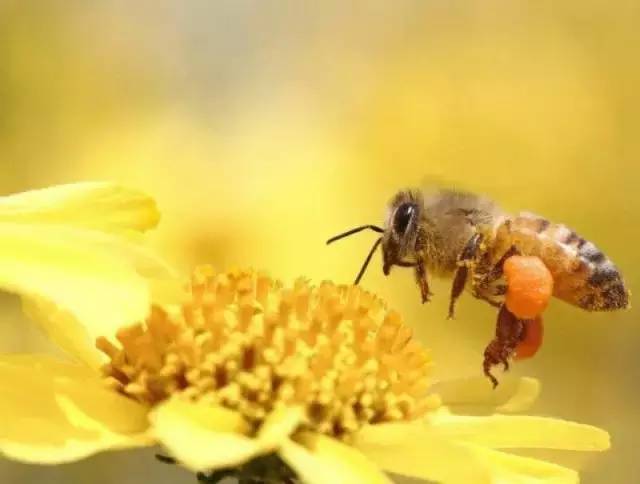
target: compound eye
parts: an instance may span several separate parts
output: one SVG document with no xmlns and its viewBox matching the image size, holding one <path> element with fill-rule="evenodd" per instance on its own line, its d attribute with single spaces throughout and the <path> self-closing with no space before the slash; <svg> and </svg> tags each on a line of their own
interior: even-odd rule
<svg viewBox="0 0 640 484">
<path fill-rule="evenodd" d="M 414 217 L 416 209 L 415 205 L 411 204 L 404 204 L 399 206 L 395 213 L 394 217 L 393 226 L 395 232 L 401 235 L 404 235 L 411 220 Z"/>
</svg>

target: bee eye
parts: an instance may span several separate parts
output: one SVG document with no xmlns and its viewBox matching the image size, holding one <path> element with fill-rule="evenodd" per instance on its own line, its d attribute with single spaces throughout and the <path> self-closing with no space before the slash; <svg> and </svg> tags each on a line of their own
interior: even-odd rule
<svg viewBox="0 0 640 484">
<path fill-rule="evenodd" d="M 394 231 L 402 236 L 406 231 L 409 223 L 414 216 L 416 208 L 414 204 L 402 204 L 396 211 L 394 216 L 393 225 Z"/>
</svg>

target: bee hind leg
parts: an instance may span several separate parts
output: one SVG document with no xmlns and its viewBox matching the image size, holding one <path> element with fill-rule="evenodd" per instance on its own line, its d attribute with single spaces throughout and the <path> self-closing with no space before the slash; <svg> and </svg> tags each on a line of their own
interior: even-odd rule
<svg viewBox="0 0 640 484">
<path fill-rule="evenodd" d="M 514 315 L 506 308 L 506 305 L 502 305 L 498 315 L 494 339 L 488 344 L 484 352 L 483 370 L 485 375 L 490 379 L 494 387 L 498 386 L 498 381 L 490 371 L 492 367 L 502 363 L 506 372 L 509 368 L 509 360 L 519 343 L 526 337 L 525 326 L 525 322 Z"/>
<path fill-rule="evenodd" d="M 453 319 L 455 314 L 455 303 L 463 291 L 466 285 L 469 273 L 469 264 L 476 258 L 482 239 L 482 234 L 476 233 L 468 241 L 458 257 L 458 266 L 455 273 L 451 289 L 451 293 L 449 305 L 448 319 Z"/>
</svg>

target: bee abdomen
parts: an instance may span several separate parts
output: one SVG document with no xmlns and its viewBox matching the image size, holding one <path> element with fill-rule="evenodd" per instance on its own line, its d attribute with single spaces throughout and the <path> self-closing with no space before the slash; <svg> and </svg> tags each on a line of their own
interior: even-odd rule
<svg viewBox="0 0 640 484">
<path fill-rule="evenodd" d="M 540 257 L 553 275 L 554 281 L 554 296 L 587 310 L 604 311 L 626 308 L 629 303 L 629 295 L 619 271 L 610 259 L 591 242 L 586 240 L 565 225 L 553 223 L 542 217 L 527 213 L 522 213 L 503 222 L 498 228 L 496 234 L 496 246 L 501 252 L 514 245 L 520 254 Z"/>
</svg>

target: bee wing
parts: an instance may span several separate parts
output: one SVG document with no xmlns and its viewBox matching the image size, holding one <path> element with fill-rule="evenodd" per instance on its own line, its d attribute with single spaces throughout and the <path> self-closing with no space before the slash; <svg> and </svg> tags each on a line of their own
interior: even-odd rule
<svg viewBox="0 0 640 484">
<path fill-rule="evenodd" d="M 478 186 L 470 186 L 468 182 L 465 182 L 451 178 L 448 175 L 431 173 L 423 176 L 420 181 L 419 187 L 424 195 L 429 195 L 434 194 L 440 191 L 451 191 L 465 193 L 474 193 Z"/>
<path fill-rule="evenodd" d="M 490 198 L 461 189 L 450 183 L 445 185 L 444 179 L 431 176 L 423 178 L 422 192 L 427 210 L 434 216 L 450 226 L 455 227 L 468 224 L 480 228 L 493 226 L 497 216 L 502 214 L 501 210 Z"/>
<path fill-rule="evenodd" d="M 428 174 L 422 178 L 419 186 L 422 192 L 426 196 L 432 196 L 442 191 L 450 191 L 448 190 L 457 191 L 464 191 L 459 181 L 454 180 L 440 174 Z"/>
</svg>

